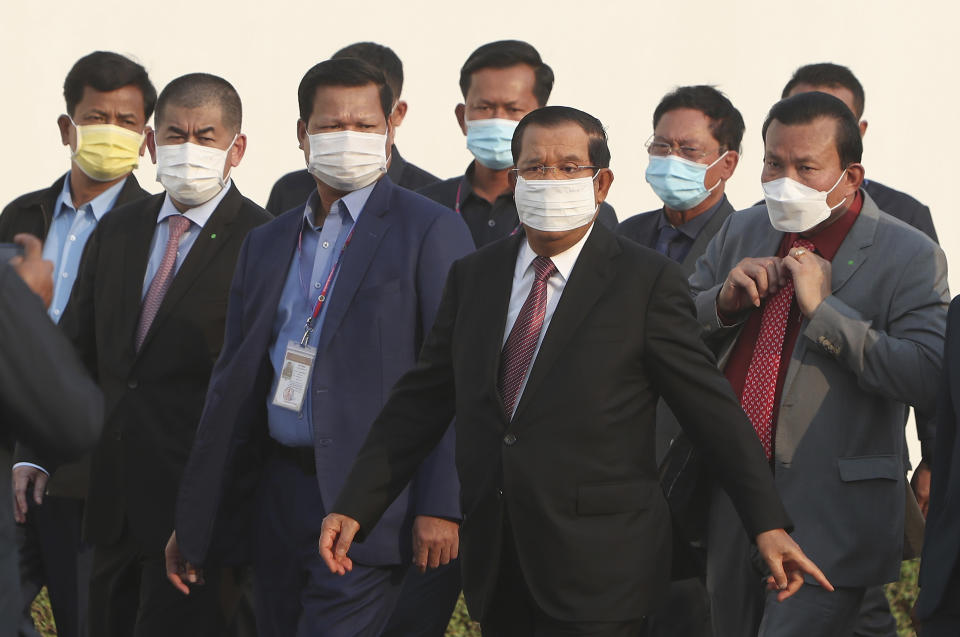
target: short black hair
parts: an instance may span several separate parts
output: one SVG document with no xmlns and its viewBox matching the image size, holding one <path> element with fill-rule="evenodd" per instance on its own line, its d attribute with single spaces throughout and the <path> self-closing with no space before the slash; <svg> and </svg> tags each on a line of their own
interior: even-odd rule
<svg viewBox="0 0 960 637">
<path fill-rule="evenodd" d="M 536 49 L 528 43 L 517 40 L 502 40 L 483 45 L 472 53 L 461 68 L 460 77 L 460 88 L 465 99 L 470 88 L 473 73 L 486 68 L 503 69 L 522 64 L 528 65 L 534 70 L 535 78 L 533 92 L 539 106 L 544 106 L 548 101 L 554 82 L 554 75 L 552 69 L 544 63 Z"/>
<path fill-rule="evenodd" d="M 515 164 L 519 159 L 523 135 L 526 128 L 532 125 L 544 127 L 554 127 L 567 123 L 574 123 L 580 126 L 589 137 L 588 146 L 589 159 L 592 165 L 602 168 L 609 168 L 610 158 L 607 134 L 600 120 L 587 113 L 571 107 L 563 106 L 550 106 L 537 109 L 524 116 L 518 124 L 513 135 L 511 147 L 513 157 Z"/>
<path fill-rule="evenodd" d="M 862 118 L 865 107 L 865 92 L 860 82 L 848 67 L 832 63 L 817 63 L 803 66 L 797 69 L 782 91 L 781 98 L 786 98 L 796 86 L 803 84 L 817 87 L 846 88 L 852 93 L 854 100 L 854 113 L 858 120 Z"/>
<path fill-rule="evenodd" d="M 188 108 L 195 108 L 211 104 L 215 104 L 220 107 L 223 125 L 234 132 L 239 133 L 242 121 L 242 106 L 240 98 L 234 87 L 224 79 L 208 73 L 192 73 L 174 79 L 162 90 L 157 102 L 157 111 L 155 122 L 158 130 L 163 119 L 166 107 L 172 105 Z"/>
<path fill-rule="evenodd" d="M 96 51 L 79 59 L 69 71 L 64 82 L 63 91 L 68 116 L 74 116 L 76 106 L 82 99 L 86 86 L 101 92 L 108 92 L 132 85 L 139 89 L 143 97 L 145 121 L 149 120 L 154 111 L 157 98 L 156 90 L 150 80 L 144 67 L 124 56 L 113 52 Z"/>
<path fill-rule="evenodd" d="M 312 113 L 317 89 L 321 87 L 359 87 L 372 83 L 377 87 L 381 105 L 385 119 L 388 119 L 393 106 L 393 92 L 382 71 L 360 59 L 348 57 L 323 61 L 310 68 L 301 80 L 298 91 L 300 118 L 306 123 Z"/>
<path fill-rule="evenodd" d="M 710 120 L 710 132 L 724 150 L 740 151 L 745 125 L 741 114 L 724 94 L 714 87 L 706 85 L 680 87 L 664 96 L 654 111 L 653 124 L 655 129 L 664 114 L 677 109 L 686 108 L 699 111 Z"/>
<path fill-rule="evenodd" d="M 359 42 L 347 46 L 334 53 L 331 59 L 352 58 L 357 58 L 379 69 L 384 73 L 386 80 L 393 92 L 393 97 L 398 100 L 401 94 L 404 78 L 402 61 L 391 48 L 374 42 Z"/>
<path fill-rule="evenodd" d="M 857 119 L 844 102 L 829 94 L 821 92 L 806 92 L 778 101 L 771 109 L 762 127 L 762 134 L 764 141 L 771 122 L 775 120 L 785 125 L 797 125 L 808 124 L 821 117 L 828 117 L 834 119 L 836 124 L 835 142 L 841 165 L 845 167 L 861 161 L 863 148 Z"/>
</svg>

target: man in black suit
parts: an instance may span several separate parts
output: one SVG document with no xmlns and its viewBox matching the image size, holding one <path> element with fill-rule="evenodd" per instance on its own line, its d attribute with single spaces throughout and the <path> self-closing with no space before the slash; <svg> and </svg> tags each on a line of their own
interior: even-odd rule
<svg viewBox="0 0 960 637">
<path fill-rule="evenodd" d="M 364 61 L 383 72 L 393 93 L 395 102 L 390 118 L 390 125 L 395 128 L 400 126 L 408 110 L 408 103 L 400 98 L 404 79 L 402 62 L 393 50 L 388 47 L 372 42 L 358 42 L 337 51 L 330 59 L 348 58 L 356 58 Z M 269 212 L 276 216 L 292 208 L 302 206 L 310 194 L 316 190 L 316 181 L 306 168 L 286 174 L 277 181 L 272 188 L 266 207 Z M 411 190 L 416 190 L 440 181 L 437 177 L 404 159 L 394 143 L 389 157 L 387 174 L 395 184 Z"/>
<path fill-rule="evenodd" d="M 158 164 L 157 175 L 166 193 L 123 206 L 100 223 L 88 244 L 71 300 L 61 324 L 104 391 L 107 418 L 102 439 L 93 456 L 83 535 L 95 546 L 90 595 L 90 634 L 99 636 L 213 635 L 221 622 L 216 572 L 209 572 L 212 585 L 186 598 L 170 587 L 164 578 L 163 549 L 172 529 L 177 487 L 203 404 L 210 373 L 222 345 L 228 290 L 242 241 L 249 230 L 269 220 L 269 214 L 242 196 L 230 178 L 230 169 L 240 164 L 247 142 L 241 131 L 241 99 L 227 81 L 208 74 L 191 74 L 172 81 L 160 95 L 151 147 Z"/>
<path fill-rule="evenodd" d="M 865 105 L 865 91 L 856 76 L 847 67 L 832 63 L 816 63 L 799 67 L 783 89 L 781 98 L 811 91 L 817 91 L 830 94 L 844 102 L 857 118 L 861 137 L 865 136 L 869 124 L 863 117 Z M 910 481 L 918 504 L 907 501 L 907 540 L 904 553 L 905 559 L 918 556 L 909 547 L 917 542 L 910 535 L 919 536 L 923 528 L 923 521 L 918 510 L 925 512 L 929 501 L 931 475 L 930 463 L 935 435 L 935 427 L 932 417 L 915 413 L 917 432 L 921 445 L 921 459 Z M 865 179 L 862 186 L 881 210 L 922 231 L 934 241 L 938 240 L 929 208 L 911 196 L 874 180 Z M 855 637 L 897 637 L 897 627 L 882 587 L 876 586 L 867 589 L 855 631 Z M 905 458 L 906 469 L 909 469 L 909 458 Z"/>
<path fill-rule="evenodd" d="M 467 148 L 475 158 L 468 166 L 464 174 L 421 189 L 422 194 L 458 212 L 466 222 L 478 248 L 519 231 L 521 227 L 509 179 L 509 170 L 513 163 L 510 147 L 513 132 L 519 120 L 532 110 L 546 105 L 553 87 L 554 75 L 550 66 L 543 62 L 537 50 L 525 41 L 505 40 L 484 44 L 472 53 L 461 68 L 459 82 L 464 101 L 455 107 L 455 115 L 459 126 L 466 139 Z M 604 201 L 600 206 L 598 221 L 612 231 L 618 225 L 615 210 Z"/>
<path fill-rule="evenodd" d="M 16 235 L 16 241 L 25 245 L 25 256 L 16 258 L 8 265 L 0 262 L 0 371 L 0 451 L 0 492 L 10 492 L 9 474 L 5 470 L 10 463 L 10 437 L 25 441 L 53 456 L 69 461 L 92 448 L 99 436 L 103 420 L 103 400 L 99 390 L 80 364 L 69 342 L 45 316 L 54 288 L 52 277 L 53 263 L 42 259 L 42 245 L 35 236 Z M 18 633 L 22 606 L 18 569 L 18 547 L 11 508 L 0 507 L 0 637 L 12 637 Z"/>
<path fill-rule="evenodd" d="M 144 134 L 156 100 L 156 92 L 142 66 L 116 53 L 97 51 L 76 61 L 64 80 L 65 113 L 57 119 L 62 144 L 71 148 L 71 169 L 48 188 L 25 194 L 7 205 L 0 216 L 0 242 L 10 242 L 15 234 L 28 232 L 45 241 L 43 256 L 54 264 L 55 282 L 49 317 L 58 323 L 70 296 L 84 247 L 98 222 L 114 208 L 147 196 L 132 173 L 145 147 Z M 59 636 L 72 637 L 85 634 L 86 610 L 92 552 L 79 538 L 87 483 L 86 462 L 63 466 L 51 477 L 40 467 L 22 463 L 14 466 L 12 476 L 19 541 L 24 635 L 37 635 L 30 612 L 31 603 L 42 587 L 47 586 Z"/>
<path fill-rule="evenodd" d="M 678 263 L 686 276 L 692 274 L 696 262 L 728 216 L 735 211 L 724 194 L 725 185 L 737 168 L 744 127 L 742 116 L 725 95 L 712 86 L 685 86 L 665 95 L 656 108 L 653 117 L 653 134 L 646 144 L 650 158 L 646 176 L 648 182 L 664 203 L 659 209 L 633 216 L 620 224 L 618 233 L 660 253 Z M 709 600 L 700 578 L 690 577 L 672 583 L 663 607 L 647 621 L 646 635 L 684 635 L 689 637 L 710 636 Z M 664 402 L 660 401 L 657 407 L 656 440 L 656 459 L 659 467 L 680 430 L 679 423 Z"/>
<path fill-rule="evenodd" d="M 612 184 L 606 133 L 598 119 L 569 107 L 549 107 L 529 113 L 518 125 L 513 140 L 517 204 L 526 233 L 492 245 L 454 263 L 436 321 L 414 370 L 401 378 L 372 429 L 320 534 L 320 550 L 331 571 L 342 573 L 354 567 L 346 552 L 355 536 L 362 541 L 456 416 L 457 458 L 464 514 L 460 547 L 464 589 L 470 611 L 488 635 L 635 635 L 661 598 L 670 570 L 670 524 L 654 461 L 654 409 L 661 393 L 696 441 L 706 449 L 720 479 L 737 501 L 744 524 L 774 573 L 769 581 L 786 599 L 803 585 L 803 571 L 830 585 L 783 529 L 790 526 L 748 422 L 698 334 L 690 293 L 679 268 L 669 260 L 595 224 L 597 209 Z"/>
<path fill-rule="evenodd" d="M 936 446 L 933 458 L 931 495 L 919 577 L 920 592 L 915 613 L 921 622 L 920 637 L 954 637 L 960 633 L 960 525 L 960 471 L 953 471 L 953 465 L 960 456 L 960 439 L 958 435 L 958 415 L 956 406 L 960 398 L 960 367 L 960 296 L 952 301 L 948 314 L 943 377 L 936 419 Z"/>
</svg>

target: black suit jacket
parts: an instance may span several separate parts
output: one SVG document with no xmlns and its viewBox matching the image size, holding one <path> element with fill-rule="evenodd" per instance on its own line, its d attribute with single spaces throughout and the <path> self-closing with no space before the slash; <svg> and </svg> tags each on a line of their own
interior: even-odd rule
<svg viewBox="0 0 960 637">
<path fill-rule="evenodd" d="M 868 180 L 864 182 L 863 187 L 881 210 L 922 231 L 934 241 L 939 242 L 934 226 L 930 210 L 928 207 L 906 193 L 894 189 L 874 180 Z"/>
<path fill-rule="evenodd" d="M 56 201 L 62 190 L 65 179 L 69 177 L 69 171 L 49 187 L 20 196 L 5 207 L 0 215 L 0 242 L 10 242 L 15 234 L 26 232 L 38 237 L 42 240 L 46 238 L 53 217 Z M 127 177 L 115 203 L 115 208 L 130 202 L 149 196 L 148 192 L 142 189 L 132 172 Z"/>
<path fill-rule="evenodd" d="M 957 408 L 960 403 L 960 297 L 955 297 L 951 303 L 948 315 L 942 385 L 936 419 L 936 440 L 932 470 L 931 491 L 919 578 L 920 591 L 917 609 L 920 619 L 927 619 L 940 608 L 946 590 L 960 565 L 960 509 L 957 505 L 960 500 L 960 472 L 952 465 L 960 459 L 960 438 L 957 434 L 960 421 Z"/>
<path fill-rule="evenodd" d="M 92 459 L 84 529 L 86 540 L 103 545 L 118 540 L 126 526 L 144 552 L 162 550 L 173 528 L 174 507 L 180 476 L 189 454 L 213 365 L 222 346 L 229 287 L 240 248 L 248 231 L 270 219 L 265 211 L 241 195 L 234 183 L 204 226 L 165 296 L 139 353 L 135 352 L 134 337 L 140 315 L 142 291 L 150 248 L 164 194 L 157 195 L 114 210 L 99 223 L 86 248 L 74 289 L 60 324 L 104 392 L 106 420 L 102 437 Z"/>
<path fill-rule="evenodd" d="M 656 606 L 670 574 L 670 524 L 654 461 L 654 411 L 659 396 L 663 394 L 693 438 L 704 447 L 739 507 L 749 533 L 790 526 L 756 436 L 701 338 L 688 287 L 675 263 L 595 224 L 565 287 L 511 422 L 495 387 L 520 236 L 496 242 L 453 264 L 438 315 L 415 369 L 400 379 L 369 435 L 333 509 L 357 519 L 364 537 L 456 416 L 457 459 L 464 516 L 461 532 L 463 587 L 472 616 L 482 619 L 494 593 L 505 518 L 509 518 L 521 567 L 537 605 L 553 618 L 569 621 L 619 621 L 647 614 Z"/>
<path fill-rule="evenodd" d="M 80 364 L 69 342 L 49 319 L 41 302 L 20 279 L 11 267 L 0 263 L 0 400 L 0 438 L 25 440 L 48 455 L 65 460 L 73 459 L 90 449 L 98 440 L 103 422 L 103 403 L 101 394 Z M 0 635 L 14 635 L 20 619 L 21 600 L 16 537 L 12 508 L 8 498 L 0 508 Z M 8 444 L 0 444 L 0 493 L 11 494 L 10 452 Z"/>
<path fill-rule="evenodd" d="M 275 183 L 271 190 L 266 207 L 267 211 L 276 216 L 296 207 L 302 207 L 308 197 L 317 187 L 315 179 L 307 170 L 303 169 L 286 174 Z M 439 181 L 437 177 L 413 164 L 406 161 L 400 154 L 396 146 L 392 146 L 390 165 L 386 174 L 394 184 L 412 190 L 416 190 Z"/>
</svg>

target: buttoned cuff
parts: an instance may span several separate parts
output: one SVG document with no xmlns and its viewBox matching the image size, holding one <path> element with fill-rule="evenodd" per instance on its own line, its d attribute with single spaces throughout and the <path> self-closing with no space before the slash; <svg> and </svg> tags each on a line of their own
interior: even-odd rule
<svg viewBox="0 0 960 637">
<path fill-rule="evenodd" d="M 29 462 L 18 462 L 13 465 L 12 469 L 16 469 L 18 467 L 23 466 L 27 466 L 32 467 L 38 469 L 43 472 L 48 476 L 50 475 L 50 472 L 42 466 Z"/>
<path fill-rule="evenodd" d="M 821 350 L 836 359 L 843 355 L 848 344 L 843 328 L 845 322 L 854 321 L 863 323 L 863 319 L 858 312 L 833 295 L 825 298 L 809 320 L 804 332 L 804 336 L 820 347 Z"/>
</svg>

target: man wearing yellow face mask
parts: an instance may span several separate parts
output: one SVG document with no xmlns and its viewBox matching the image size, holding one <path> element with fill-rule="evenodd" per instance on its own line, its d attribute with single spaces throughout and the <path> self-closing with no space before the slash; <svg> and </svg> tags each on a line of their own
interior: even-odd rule
<svg viewBox="0 0 960 637">
<path fill-rule="evenodd" d="M 43 257 L 54 263 L 54 292 L 48 315 L 57 323 L 70 296 L 84 247 L 98 222 L 114 207 L 148 196 L 132 174 L 143 152 L 146 123 L 152 115 L 157 95 L 144 67 L 116 53 L 97 51 L 77 60 L 63 83 L 67 111 L 57 119 L 63 145 L 70 147 L 71 169 L 48 188 L 23 195 L 5 207 L 0 218 L 0 242 L 9 242 L 18 233 L 27 232 L 45 240 Z M 31 601 L 45 584 L 48 589 L 59 636 L 85 635 L 86 612 L 92 553 L 81 541 L 80 528 L 87 485 L 87 464 L 61 466 L 52 477 L 41 467 L 21 462 L 13 467 L 14 513 L 19 524 L 18 535 L 24 618 L 21 634 L 34 634 L 29 609 Z"/>
</svg>

